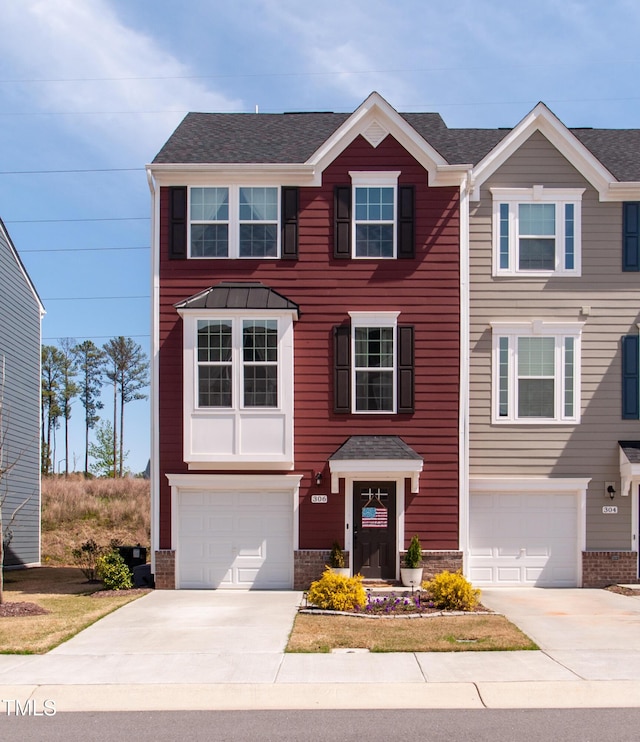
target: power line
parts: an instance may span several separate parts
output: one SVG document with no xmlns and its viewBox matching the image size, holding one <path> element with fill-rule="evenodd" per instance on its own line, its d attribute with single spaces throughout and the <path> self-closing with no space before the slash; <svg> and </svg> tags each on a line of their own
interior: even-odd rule
<svg viewBox="0 0 640 742">
<path fill-rule="evenodd" d="M 138 246 L 134 247 L 113 247 L 91 248 L 49 248 L 25 250 L 21 249 L 19 254 L 22 255 L 32 253 L 48 253 L 71 252 L 82 252 L 105 251 L 116 251 L 149 250 L 150 246 Z"/>
<path fill-rule="evenodd" d="M 96 296 L 74 297 L 53 297 L 43 298 L 43 301 L 47 302 L 56 301 L 83 301 L 106 300 L 127 300 L 150 299 L 150 295 L 135 295 L 133 296 Z"/>
<path fill-rule="evenodd" d="M 151 217 L 108 217 L 106 218 L 90 218 L 56 219 L 24 220 L 9 220 L 5 221 L 5 224 L 19 224 L 42 223 L 55 223 L 78 222 L 94 222 L 117 221 L 126 221 L 143 220 L 148 221 Z"/>
<path fill-rule="evenodd" d="M 90 173 L 123 172 L 144 172 L 146 168 L 135 168 L 109 168 L 56 170 L 36 170 L 14 171 L 0 171 L 0 175 L 11 175 L 34 174 L 67 174 Z"/>
</svg>

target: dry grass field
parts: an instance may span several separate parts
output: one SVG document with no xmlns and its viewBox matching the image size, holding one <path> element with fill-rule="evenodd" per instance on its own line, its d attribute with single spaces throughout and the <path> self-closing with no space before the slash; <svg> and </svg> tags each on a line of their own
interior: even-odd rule
<svg viewBox="0 0 640 742">
<path fill-rule="evenodd" d="M 142 545 L 148 549 L 150 541 L 150 489 L 148 480 L 135 478 L 111 479 L 86 479 L 81 475 L 43 477 L 42 484 L 42 565 L 73 565 L 72 550 L 91 538 L 101 545 L 107 546 L 112 539 L 117 539 L 124 545 Z"/>
</svg>

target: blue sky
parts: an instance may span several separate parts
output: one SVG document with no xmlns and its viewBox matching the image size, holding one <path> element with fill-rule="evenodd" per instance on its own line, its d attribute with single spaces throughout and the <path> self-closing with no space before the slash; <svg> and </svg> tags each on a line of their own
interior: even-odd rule
<svg viewBox="0 0 640 742">
<path fill-rule="evenodd" d="M 439 111 L 450 127 L 512 127 L 541 99 L 569 126 L 632 128 L 640 126 L 639 55 L 640 5 L 636 0 L 537 0 L 536 4 L 517 0 L 316 0 L 312 4 L 293 0 L 187 0 L 16 0 L 3 4 L 0 43 L 0 213 L 47 309 L 42 332 L 46 344 L 65 337 L 102 343 L 117 334 L 132 337 L 149 352 L 150 198 L 144 168 L 188 111 L 269 112 L 318 110 L 352 111 L 375 89 L 400 111 Z M 126 406 L 125 448 L 130 449 L 128 464 L 133 471 L 144 470 L 149 454 L 149 401 Z M 72 413 L 70 455 L 81 469 L 83 457 L 83 411 L 78 401 Z M 104 388 L 105 415 L 108 419 L 109 389 Z M 59 443 L 56 459 L 65 456 Z"/>
</svg>

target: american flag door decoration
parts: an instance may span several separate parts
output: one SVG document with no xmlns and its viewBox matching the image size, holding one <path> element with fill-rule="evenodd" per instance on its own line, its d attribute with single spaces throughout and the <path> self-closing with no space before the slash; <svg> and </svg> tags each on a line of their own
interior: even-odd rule
<svg viewBox="0 0 640 742">
<path fill-rule="evenodd" d="M 362 509 L 362 528 L 386 528 L 388 524 L 388 510 L 376 496 L 370 499 Z"/>
</svg>

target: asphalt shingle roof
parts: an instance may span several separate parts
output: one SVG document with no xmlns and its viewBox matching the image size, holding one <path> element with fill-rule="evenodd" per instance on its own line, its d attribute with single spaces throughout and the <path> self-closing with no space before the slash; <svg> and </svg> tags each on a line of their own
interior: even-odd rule
<svg viewBox="0 0 640 742">
<path fill-rule="evenodd" d="M 260 163 L 285 164 L 302 164 L 352 115 L 347 113 L 318 112 L 312 113 L 257 114 L 239 113 L 188 113 L 152 162 L 155 164 Z M 451 164 L 477 164 L 509 133 L 510 129 L 449 129 L 438 113 L 400 113 L 402 117 Z M 619 181 L 640 181 L 640 130 L 570 129 L 573 133 Z"/>
<path fill-rule="evenodd" d="M 354 435 L 347 439 L 343 445 L 331 456 L 329 460 L 373 460 L 378 459 L 401 460 L 423 460 L 421 456 L 410 447 L 398 436 Z"/>
<path fill-rule="evenodd" d="M 619 445 L 623 450 L 626 456 L 630 463 L 640 463 L 640 441 L 619 441 Z"/>
</svg>

